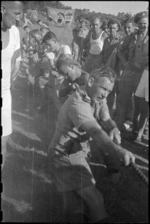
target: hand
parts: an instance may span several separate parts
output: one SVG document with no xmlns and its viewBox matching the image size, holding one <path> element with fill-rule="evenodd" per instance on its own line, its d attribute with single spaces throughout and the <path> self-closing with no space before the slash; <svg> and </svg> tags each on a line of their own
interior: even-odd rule
<svg viewBox="0 0 150 224">
<path fill-rule="evenodd" d="M 129 151 L 121 147 L 119 147 L 119 152 L 118 150 L 119 154 L 120 160 L 122 163 L 122 165 L 127 166 L 131 164 L 131 163 L 135 163 L 135 158 L 133 154 Z"/>
<path fill-rule="evenodd" d="M 72 86 L 73 90 L 75 90 L 80 86 L 76 83 L 74 83 Z"/>
<path fill-rule="evenodd" d="M 117 144 L 121 144 L 121 138 L 119 129 L 116 127 L 114 128 L 110 131 L 109 136 L 111 139 L 113 141 Z"/>
</svg>

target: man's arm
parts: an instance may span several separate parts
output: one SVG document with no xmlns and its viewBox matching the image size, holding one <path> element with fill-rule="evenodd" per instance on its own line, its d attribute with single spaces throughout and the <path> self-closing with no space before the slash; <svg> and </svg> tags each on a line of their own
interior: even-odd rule
<svg viewBox="0 0 150 224">
<path fill-rule="evenodd" d="M 19 49 L 15 51 L 11 61 L 11 76 L 13 80 L 16 76 L 16 75 L 18 72 L 20 68 L 21 54 L 21 50 Z"/>
<path fill-rule="evenodd" d="M 128 151 L 120 146 L 114 143 L 110 138 L 100 127 L 96 121 L 92 120 L 93 121 L 87 121 L 83 124 L 81 125 L 81 129 L 87 132 L 88 135 L 92 137 L 95 142 L 98 146 L 102 150 L 106 153 L 109 153 L 111 156 L 116 157 L 124 162 L 124 165 L 129 165 L 130 163 L 135 161 L 135 159 L 132 153 Z"/>
</svg>

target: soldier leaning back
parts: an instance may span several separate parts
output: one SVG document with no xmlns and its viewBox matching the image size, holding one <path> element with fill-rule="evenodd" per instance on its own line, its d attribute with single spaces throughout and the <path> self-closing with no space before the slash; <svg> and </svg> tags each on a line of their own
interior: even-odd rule
<svg viewBox="0 0 150 224">
<path fill-rule="evenodd" d="M 98 222 L 108 217 L 106 210 L 105 212 L 103 197 L 102 195 L 95 186 L 95 180 L 86 159 L 89 149 L 89 137 L 91 137 L 102 151 L 107 152 L 119 162 L 122 160 L 126 166 L 135 161 L 134 155 L 128 151 L 115 143 L 111 140 L 117 136 L 118 132 L 117 128 L 112 126 L 111 135 L 111 139 L 107 134 L 101 127 L 94 116 L 94 105 L 100 105 L 99 116 L 104 121 L 107 123 L 106 114 L 109 114 L 106 102 L 106 98 L 113 87 L 114 83 L 114 72 L 110 69 L 106 67 L 101 67 L 91 73 L 84 87 L 77 90 L 68 98 L 62 106 L 58 116 L 56 130 L 53 138 L 50 144 L 48 153 L 49 157 L 51 172 L 55 180 L 58 192 L 61 192 L 64 200 L 64 213 L 68 212 L 71 214 L 70 210 L 73 209 L 73 211 L 73 215 L 80 213 L 84 214 L 90 222 Z M 79 202 L 77 207 L 72 209 L 74 204 L 72 201 L 75 197 Z M 64 221 L 70 221 L 69 216 L 65 216 L 69 219 Z M 70 219 L 74 219 L 72 215 Z M 108 116 L 110 121 L 111 121 L 110 117 Z M 82 205 L 85 204 L 85 207 Z"/>
</svg>

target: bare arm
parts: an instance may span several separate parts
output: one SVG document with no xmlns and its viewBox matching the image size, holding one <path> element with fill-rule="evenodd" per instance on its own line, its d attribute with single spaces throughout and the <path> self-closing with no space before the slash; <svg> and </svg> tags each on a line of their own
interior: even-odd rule
<svg viewBox="0 0 150 224">
<path fill-rule="evenodd" d="M 81 128 L 85 131 L 86 131 L 88 135 L 92 137 L 95 142 L 103 152 L 108 153 L 113 156 L 117 157 L 118 159 L 123 160 L 123 161 L 125 165 L 129 165 L 131 163 L 129 162 L 134 162 L 134 156 L 130 152 L 118 145 L 113 142 L 107 134 L 107 133 L 102 130 L 96 121 L 89 121 L 81 125 Z"/>
</svg>

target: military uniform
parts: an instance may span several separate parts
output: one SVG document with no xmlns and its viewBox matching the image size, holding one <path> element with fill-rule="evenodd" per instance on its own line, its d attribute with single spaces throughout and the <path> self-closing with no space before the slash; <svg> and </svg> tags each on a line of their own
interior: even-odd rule
<svg viewBox="0 0 150 224">
<path fill-rule="evenodd" d="M 142 74 L 144 70 L 148 65 L 148 48 L 149 38 L 148 33 L 143 40 L 139 41 L 138 42 L 138 38 L 139 32 L 137 31 L 124 41 L 122 45 L 121 44 L 119 50 L 123 55 L 128 49 L 128 62 L 129 62 L 122 75 L 120 78 L 119 87 L 119 93 L 117 101 L 116 116 L 116 121 L 120 129 L 125 119 L 126 114 L 126 110 L 128 106 L 128 101 L 129 99 L 136 90 Z"/>
<path fill-rule="evenodd" d="M 102 64 L 104 64 L 112 68 L 117 74 L 118 77 L 120 74 L 120 64 L 117 55 L 117 48 L 121 41 L 123 37 L 119 34 L 117 32 L 117 34 L 111 41 L 110 37 L 107 37 L 104 41 L 103 49 L 101 55 L 102 60 Z M 113 107 L 115 98 L 115 94 L 119 93 L 118 92 L 118 80 L 116 80 L 113 90 L 109 95 L 107 99 L 110 112 L 112 112 Z"/>
<path fill-rule="evenodd" d="M 51 169 L 51 172 L 56 182 L 57 188 L 60 192 L 66 191 L 70 191 L 84 188 L 91 185 L 95 185 L 95 181 L 88 163 L 87 162 L 88 155 L 90 151 L 89 138 L 86 133 L 81 130 L 81 125 L 92 120 L 95 121 L 96 114 L 98 114 L 101 121 L 104 121 L 110 118 L 106 100 L 105 100 L 100 104 L 97 105 L 97 113 L 94 105 L 91 106 L 91 100 L 86 93 L 82 88 L 78 88 L 65 102 L 62 106 L 58 116 L 57 124 L 55 133 L 53 138 L 50 144 L 49 151 L 49 157 Z"/>
</svg>

